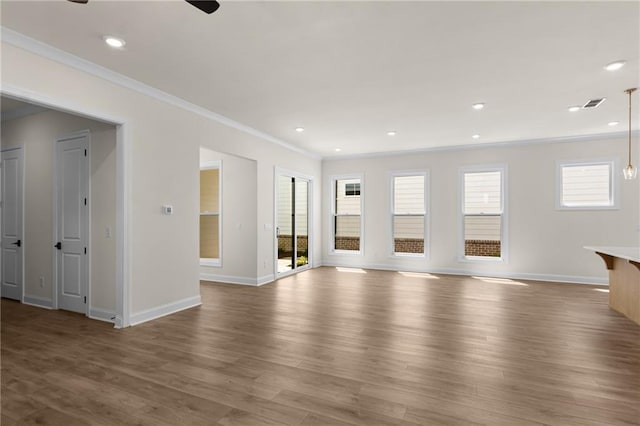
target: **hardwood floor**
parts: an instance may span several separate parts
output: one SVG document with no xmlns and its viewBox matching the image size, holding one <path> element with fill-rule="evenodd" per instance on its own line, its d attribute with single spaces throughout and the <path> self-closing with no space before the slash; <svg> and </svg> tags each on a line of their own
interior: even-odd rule
<svg viewBox="0 0 640 426">
<path fill-rule="evenodd" d="M 201 284 L 203 306 L 124 330 L 113 330 L 110 325 L 62 311 L 48 311 L 2 299 L 1 425 L 25 424 L 256 425 L 412 425 L 416 424 L 561 425 L 640 425 L 640 327 L 607 307 L 607 294 L 602 287 L 376 271 L 354 271 L 319 268 L 259 288 L 209 283 Z"/>
</svg>

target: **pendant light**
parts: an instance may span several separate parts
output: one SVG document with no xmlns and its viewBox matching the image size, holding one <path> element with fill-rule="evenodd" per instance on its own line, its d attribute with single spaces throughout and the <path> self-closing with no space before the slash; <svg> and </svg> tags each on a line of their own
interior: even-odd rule
<svg viewBox="0 0 640 426">
<path fill-rule="evenodd" d="M 625 179 L 630 180 L 637 178 L 637 167 L 634 167 L 631 162 L 631 133 L 632 135 L 631 124 L 632 113 L 631 106 L 631 97 L 633 92 L 637 90 L 636 88 L 631 88 L 624 91 L 628 94 L 629 102 L 629 117 L 628 140 L 628 164 L 623 170 L 623 174 Z"/>
</svg>

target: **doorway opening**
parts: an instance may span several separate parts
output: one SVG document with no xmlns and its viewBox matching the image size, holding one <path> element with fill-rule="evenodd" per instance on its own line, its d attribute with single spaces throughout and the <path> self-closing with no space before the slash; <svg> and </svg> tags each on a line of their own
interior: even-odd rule
<svg viewBox="0 0 640 426">
<path fill-rule="evenodd" d="M 124 218 L 123 133 L 123 126 L 88 115 L 64 112 L 57 105 L 45 106 L 21 100 L 20 93 L 13 93 L 7 97 L 2 93 L 2 143 L 3 159 L 10 160 L 9 153 L 22 151 L 22 172 L 17 174 L 24 184 L 3 175 L 3 183 L 22 190 L 22 213 L 16 213 L 22 222 L 20 243 L 22 266 L 14 268 L 13 276 L 6 276 L 3 266 L 3 281 L 17 277 L 21 278 L 22 293 L 14 298 L 23 303 L 51 309 L 63 309 L 81 313 L 91 318 L 114 323 L 116 327 L 128 326 L 127 301 L 123 296 L 124 276 Z M 3 208 L 1 221 L 16 223 L 11 212 Z M 3 265 L 13 259 L 2 252 Z M 2 297 L 12 297 L 3 290 Z"/>
</svg>

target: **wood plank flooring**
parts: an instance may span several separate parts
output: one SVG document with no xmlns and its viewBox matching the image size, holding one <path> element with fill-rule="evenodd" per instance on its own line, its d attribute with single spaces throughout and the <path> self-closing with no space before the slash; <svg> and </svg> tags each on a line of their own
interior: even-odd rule
<svg viewBox="0 0 640 426">
<path fill-rule="evenodd" d="M 103 425 L 432 425 L 623 425 L 640 424 L 640 327 L 608 307 L 606 289 L 591 286 L 392 272 L 318 268 L 258 288 L 202 282 L 203 306 L 124 330 L 113 330 L 111 325 L 62 311 L 48 311 L 2 299 L 1 350 L 1 424 Z"/>
</svg>

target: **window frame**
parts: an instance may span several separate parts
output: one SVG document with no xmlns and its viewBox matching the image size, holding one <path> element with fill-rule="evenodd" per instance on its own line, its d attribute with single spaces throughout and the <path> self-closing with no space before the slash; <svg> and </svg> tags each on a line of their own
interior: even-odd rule
<svg viewBox="0 0 640 426">
<path fill-rule="evenodd" d="M 506 164 L 495 164 L 493 165 L 471 166 L 466 166 L 459 168 L 458 207 L 458 224 L 459 228 L 458 251 L 458 261 L 465 263 L 508 263 L 509 244 L 508 243 L 508 220 L 507 177 L 508 169 Z M 501 257 L 481 256 L 465 256 L 465 215 L 464 209 L 465 199 L 465 174 L 470 173 L 484 173 L 487 172 L 500 172 L 501 180 L 501 205 L 502 209 L 501 216 Z"/>
<path fill-rule="evenodd" d="M 412 258 L 429 259 L 430 252 L 429 248 L 431 244 L 427 237 L 430 237 L 430 217 L 429 213 L 430 205 L 430 187 L 429 170 L 422 169 L 420 170 L 408 170 L 392 171 L 389 176 L 390 190 L 389 212 L 390 214 L 390 235 L 389 240 L 391 257 L 396 258 Z M 395 177 L 405 177 L 407 176 L 422 176 L 424 179 L 424 185 L 423 189 L 424 193 L 423 220 L 424 223 L 423 228 L 424 232 L 423 239 L 423 253 L 411 253 L 395 252 L 394 226 L 395 210 Z M 420 216 L 419 215 L 400 215 L 398 216 Z"/>
<path fill-rule="evenodd" d="M 330 196 L 331 197 L 330 202 L 331 208 L 329 232 L 329 255 L 343 255 L 360 256 L 364 255 L 364 231 L 365 227 L 364 202 L 364 193 L 365 189 L 364 174 L 360 173 L 353 173 L 355 174 L 334 175 L 330 177 L 330 183 L 331 187 Z M 350 179 L 359 179 L 360 183 L 360 238 L 359 251 L 335 249 L 336 225 L 336 195 L 336 185 L 339 180 L 348 180 Z M 342 216 L 356 216 L 354 215 L 339 215 Z"/>
<path fill-rule="evenodd" d="M 574 160 L 556 160 L 556 175 L 555 208 L 559 211 L 602 210 L 620 210 L 620 180 L 616 171 L 619 170 L 619 160 L 615 158 L 606 158 L 604 159 Z M 562 172 L 564 167 L 589 166 L 596 166 L 598 165 L 608 165 L 610 169 L 609 180 L 610 201 L 612 205 L 598 206 L 594 205 L 582 206 L 568 206 L 563 203 L 563 179 Z"/>
<path fill-rule="evenodd" d="M 211 170 L 218 169 L 218 214 L 218 258 L 199 258 L 200 266 L 218 267 L 222 267 L 222 258 L 223 254 L 222 251 L 223 247 L 222 243 L 223 237 L 222 233 L 223 229 L 222 223 L 223 219 L 223 207 L 222 203 L 223 197 L 223 169 L 222 160 L 212 160 L 201 162 L 200 165 L 199 172 L 206 170 Z M 198 219 L 203 215 L 201 211 L 198 212 Z M 198 229 L 198 236 L 200 236 L 200 229 Z"/>
</svg>

